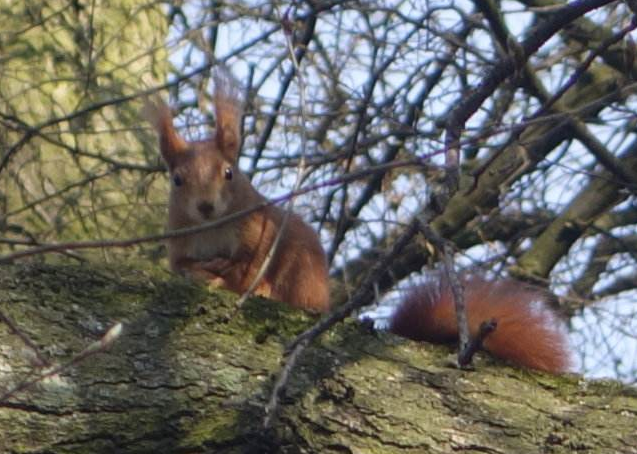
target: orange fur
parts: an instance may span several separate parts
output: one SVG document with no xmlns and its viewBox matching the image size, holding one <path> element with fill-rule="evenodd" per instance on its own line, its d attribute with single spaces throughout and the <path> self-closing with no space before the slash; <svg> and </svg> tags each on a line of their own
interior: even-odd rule
<svg viewBox="0 0 637 454">
<path fill-rule="evenodd" d="M 463 278 L 470 336 L 475 336 L 482 322 L 492 319 L 497 320 L 497 328 L 484 339 L 483 347 L 493 355 L 524 367 L 557 373 L 569 370 L 570 362 L 566 337 L 552 311 L 545 305 L 543 293 L 511 279 L 491 282 L 479 276 L 468 276 Z M 454 299 L 447 279 L 437 274 L 438 282 L 429 281 L 414 288 L 400 304 L 390 322 L 390 330 L 399 335 L 415 340 L 442 343 L 456 342 L 458 335 Z"/>
<path fill-rule="evenodd" d="M 215 77 L 215 110 L 217 127 L 213 138 L 196 142 L 187 142 L 181 138 L 174 127 L 167 107 L 160 102 L 146 103 L 146 114 L 159 133 L 161 154 L 168 166 L 172 181 L 169 202 L 168 230 L 172 230 L 199 225 L 252 207 L 265 201 L 238 168 L 237 163 L 240 144 L 240 124 L 242 111 L 238 85 L 227 72 L 218 72 Z M 247 290 L 255 278 L 283 224 L 285 213 L 280 207 L 268 206 L 219 227 L 188 236 L 169 239 L 167 243 L 170 266 L 176 272 L 241 293 Z M 329 308 L 328 273 L 326 257 L 316 233 L 298 215 L 290 214 L 277 249 L 265 274 L 255 289 L 256 294 L 287 302 L 293 306 L 316 312 L 326 312 Z"/>
</svg>

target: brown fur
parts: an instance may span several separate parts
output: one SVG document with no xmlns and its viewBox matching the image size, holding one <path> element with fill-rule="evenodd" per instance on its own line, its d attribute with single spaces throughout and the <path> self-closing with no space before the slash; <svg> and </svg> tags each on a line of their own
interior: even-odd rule
<svg viewBox="0 0 637 454">
<path fill-rule="evenodd" d="M 528 287 L 524 284 L 510 279 L 491 282 L 479 276 L 468 276 L 463 278 L 470 336 L 475 336 L 482 322 L 492 319 L 497 320 L 497 327 L 484 341 L 483 347 L 497 357 L 524 367 L 557 373 L 569 370 L 570 362 L 566 337 L 551 310 L 545 305 L 542 292 Z M 438 282 L 429 281 L 414 288 L 400 304 L 390 322 L 390 330 L 399 335 L 415 340 L 439 343 L 451 343 L 457 341 L 458 334 L 454 301 L 448 281 L 441 275 L 436 275 Z"/>
<path fill-rule="evenodd" d="M 172 230 L 199 225 L 257 205 L 265 200 L 238 169 L 237 164 L 240 141 L 241 102 L 238 87 L 231 75 L 220 71 L 215 78 L 215 109 L 217 128 L 212 139 L 196 142 L 185 142 L 175 130 L 168 108 L 160 101 L 148 102 L 145 110 L 147 116 L 158 131 L 162 155 L 169 168 L 172 181 L 169 202 L 168 230 Z M 269 206 L 214 229 L 183 237 L 168 239 L 168 251 L 171 270 L 241 293 L 248 289 L 270 250 L 277 233 L 281 229 L 285 212 L 278 207 Z M 328 274 L 326 257 L 316 233 L 297 215 L 291 213 L 276 251 L 264 276 L 255 289 L 256 294 L 287 302 L 293 306 L 316 312 L 324 312 L 329 309 Z"/>
</svg>

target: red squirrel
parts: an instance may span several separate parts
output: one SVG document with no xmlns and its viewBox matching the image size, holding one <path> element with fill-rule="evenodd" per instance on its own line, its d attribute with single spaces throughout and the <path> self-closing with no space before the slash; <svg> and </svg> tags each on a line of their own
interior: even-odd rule
<svg viewBox="0 0 637 454">
<path fill-rule="evenodd" d="M 475 338 L 482 323 L 494 319 L 497 324 L 496 329 L 485 337 L 482 344 L 483 348 L 495 356 L 523 367 L 557 374 L 570 370 L 570 361 L 566 336 L 555 315 L 545 303 L 543 293 L 512 279 L 490 281 L 479 275 L 469 275 L 462 278 L 470 335 Z M 457 343 L 458 333 L 454 301 L 449 281 L 442 272 L 430 277 L 426 282 L 413 288 L 399 305 L 390 320 L 390 331 L 401 336 L 414 340 L 436 343 Z"/>
<path fill-rule="evenodd" d="M 167 229 L 172 230 L 200 225 L 263 203 L 265 199 L 251 184 L 249 180 L 239 169 L 237 164 L 241 141 L 242 99 L 238 83 L 226 70 L 218 70 L 215 75 L 214 109 L 216 120 L 216 129 L 212 137 L 201 141 L 188 142 L 182 138 L 175 128 L 170 110 L 160 99 L 147 100 L 144 113 L 158 133 L 161 154 L 168 168 L 171 181 Z M 245 292 L 253 282 L 283 224 L 285 213 L 283 209 L 270 205 L 218 227 L 195 234 L 168 239 L 167 245 L 170 267 L 175 272 L 240 293 Z M 326 312 L 329 308 L 328 275 L 327 260 L 317 234 L 297 215 L 290 213 L 280 241 L 265 273 L 253 293 L 288 303 L 293 306 L 314 312 Z"/>
</svg>

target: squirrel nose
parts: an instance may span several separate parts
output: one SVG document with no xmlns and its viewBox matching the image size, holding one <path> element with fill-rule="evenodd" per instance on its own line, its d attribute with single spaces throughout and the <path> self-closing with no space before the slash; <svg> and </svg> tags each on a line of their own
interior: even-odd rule
<svg viewBox="0 0 637 454">
<path fill-rule="evenodd" d="M 200 202 L 197 206 L 198 211 L 206 218 L 210 217 L 214 210 L 214 208 L 213 204 L 203 201 L 205 202 Z"/>
</svg>

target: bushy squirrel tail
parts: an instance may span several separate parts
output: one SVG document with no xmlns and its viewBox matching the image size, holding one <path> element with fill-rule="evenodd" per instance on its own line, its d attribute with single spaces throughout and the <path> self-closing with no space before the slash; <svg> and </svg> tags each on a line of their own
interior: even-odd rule
<svg viewBox="0 0 637 454">
<path fill-rule="evenodd" d="M 462 277 L 470 335 L 475 338 L 482 323 L 494 319 L 498 327 L 484 339 L 483 347 L 495 356 L 523 367 L 555 373 L 563 373 L 570 369 L 570 359 L 567 337 L 557 317 L 546 304 L 543 292 L 532 288 L 521 282 L 510 279 L 491 281 L 476 275 Z M 454 301 L 451 288 L 446 277 L 441 274 L 437 274 L 411 290 L 399 305 L 390 322 L 390 331 L 401 336 L 414 340 L 436 343 L 457 343 L 458 334 Z"/>
</svg>

